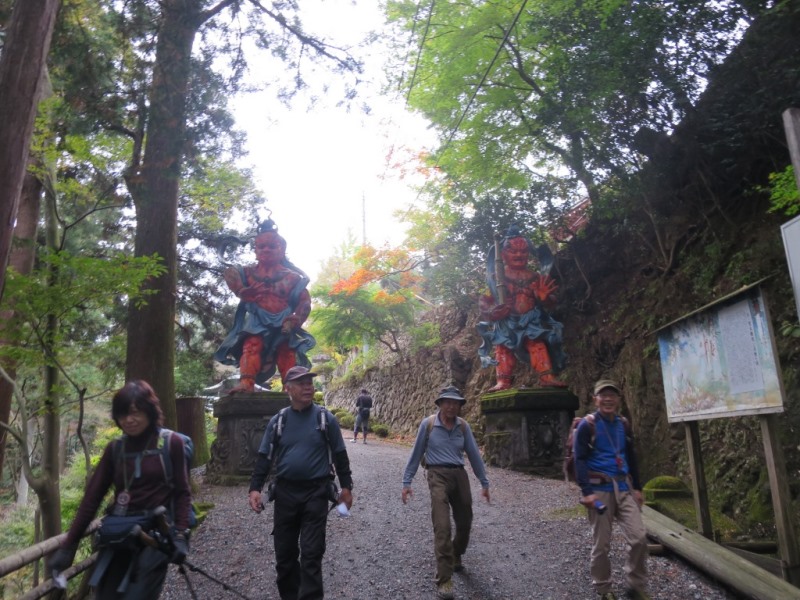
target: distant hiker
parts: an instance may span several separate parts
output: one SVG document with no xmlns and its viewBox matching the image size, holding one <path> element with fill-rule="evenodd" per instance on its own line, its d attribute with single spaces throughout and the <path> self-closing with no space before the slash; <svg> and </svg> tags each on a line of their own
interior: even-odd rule
<svg viewBox="0 0 800 600">
<path fill-rule="evenodd" d="M 359 430 L 363 428 L 363 443 L 366 444 L 367 432 L 368 432 L 370 412 L 373 406 L 373 400 L 366 389 L 362 388 L 360 395 L 356 398 L 356 415 L 352 442 L 356 443 Z"/>
<path fill-rule="evenodd" d="M 338 501 L 350 508 L 353 500 L 350 464 L 342 434 L 336 418 L 324 408 L 313 402 L 314 388 L 312 379 L 316 374 L 301 366 L 294 366 L 284 375 L 284 387 L 290 398 L 290 407 L 281 411 L 270 420 L 263 437 L 249 488 L 249 505 L 258 514 L 264 509 L 261 492 L 274 463 L 276 479 L 269 487 L 268 501 L 274 500 L 273 525 L 272 533 L 276 560 L 277 584 L 281 600 L 315 600 L 323 598 L 322 561 L 326 545 L 326 525 L 330 501 Z M 342 490 L 336 497 L 332 470 L 334 466 Z"/>
<path fill-rule="evenodd" d="M 437 563 L 436 580 L 438 597 L 444 600 L 453 598 L 452 572 L 463 570 L 461 558 L 468 546 L 473 515 L 471 490 L 468 476 L 464 468 L 463 456 L 466 452 L 475 475 L 481 483 L 483 497 L 490 502 L 489 484 L 482 459 L 470 427 L 465 420 L 458 416 L 465 399 L 457 388 L 450 386 L 441 390 L 435 402 L 439 409 L 437 413 L 424 419 L 419 427 L 415 443 L 403 475 L 402 501 L 405 505 L 413 494 L 411 483 L 420 463 L 427 469 L 427 480 L 430 491 L 435 553 Z M 455 535 L 451 537 L 451 508 L 455 527 Z"/>
<path fill-rule="evenodd" d="M 65 540 L 49 561 L 49 569 L 60 573 L 72 564 L 82 535 L 94 517 L 108 490 L 114 487 L 114 500 L 96 537 L 101 548 L 90 584 L 95 587 L 95 598 L 105 600 L 157 598 L 161 592 L 170 562 L 181 564 L 187 556 L 191 497 L 183 441 L 180 435 L 162 429 L 163 416 L 158 398 L 150 385 L 141 379 L 129 382 L 113 396 L 111 415 L 124 434 L 123 438 L 108 443 L 90 480 Z M 156 548 L 141 544 L 136 536 L 137 526 L 146 532 L 156 528 L 154 509 L 165 506 L 172 523 L 169 547 Z M 163 463 L 166 459 L 172 463 L 169 468 Z M 168 444 L 168 452 L 161 448 L 164 443 Z"/>
<path fill-rule="evenodd" d="M 591 575 L 596 592 L 602 600 L 616 600 L 612 587 L 609 554 L 613 519 L 617 519 L 629 548 L 625 569 L 628 587 L 627 597 L 640 600 L 650 598 L 646 593 L 647 576 L 646 563 L 648 549 L 645 528 L 642 521 L 641 508 L 643 502 L 637 462 L 630 430 L 617 413 L 621 399 L 621 389 L 613 380 L 599 380 L 594 387 L 594 400 L 597 411 L 582 420 L 575 432 L 574 449 L 576 478 L 581 491 L 580 503 L 587 507 L 589 520 L 593 529 L 593 545 L 591 555 Z"/>
</svg>

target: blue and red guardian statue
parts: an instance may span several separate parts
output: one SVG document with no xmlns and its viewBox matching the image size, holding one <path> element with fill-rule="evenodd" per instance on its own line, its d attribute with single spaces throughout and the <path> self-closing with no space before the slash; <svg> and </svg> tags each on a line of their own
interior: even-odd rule
<svg viewBox="0 0 800 600">
<path fill-rule="evenodd" d="M 514 370 L 519 360 L 529 364 L 538 375 L 538 385 L 544 387 L 567 387 L 555 376 L 565 367 L 566 357 L 562 349 L 562 324 L 551 317 L 549 312 L 555 307 L 557 286 L 543 267 L 541 273 L 530 268 L 528 264 L 534 249 L 530 241 L 521 235 L 517 227 L 512 225 L 503 237 L 498 236 L 495 245 L 490 249 L 487 264 L 487 283 L 491 292 L 480 299 L 480 312 L 482 321 L 478 324 L 478 330 L 483 340 L 479 353 L 483 367 L 495 365 L 497 383 L 489 392 L 512 388 Z M 489 355 L 494 346 L 494 359 Z"/>
<path fill-rule="evenodd" d="M 306 354 L 315 344 L 315 338 L 301 328 L 311 310 L 311 298 L 307 288 L 309 277 L 285 258 L 286 242 L 278 233 L 273 221 L 269 219 L 259 225 L 255 239 L 256 264 L 230 267 L 223 272 L 228 287 L 240 298 L 233 326 L 214 356 L 220 363 L 238 365 L 240 372 L 240 385 L 231 392 L 252 392 L 256 383 L 263 383 L 273 376 L 277 368 L 282 377 L 294 365 L 312 366 Z"/>
</svg>

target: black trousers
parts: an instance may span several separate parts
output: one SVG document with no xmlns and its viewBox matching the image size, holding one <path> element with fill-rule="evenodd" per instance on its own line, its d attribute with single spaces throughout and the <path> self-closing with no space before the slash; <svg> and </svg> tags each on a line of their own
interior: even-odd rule
<svg viewBox="0 0 800 600">
<path fill-rule="evenodd" d="M 273 539 L 276 558 L 277 584 L 281 600 L 318 600 L 324 597 L 321 565 L 326 545 L 326 527 L 328 511 L 328 484 L 330 480 L 326 478 L 302 482 L 278 480 L 274 505 Z"/>
<path fill-rule="evenodd" d="M 169 557 L 158 549 L 146 547 L 137 553 L 122 549 L 116 551 L 107 569 L 95 591 L 95 600 L 133 600 L 154 599 L 159 597 L 166 578 L 169 561 Z M 120 593 L 117 589 L 123 581 L 127 573 L 130 578 L 124 592 Z"/>
</svg>

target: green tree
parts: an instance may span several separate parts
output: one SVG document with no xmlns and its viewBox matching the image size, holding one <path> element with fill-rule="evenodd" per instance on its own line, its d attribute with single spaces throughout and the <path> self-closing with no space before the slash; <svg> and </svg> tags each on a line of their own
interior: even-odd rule
<svg viewBox="0 0 800 600">
<path fill-rule="evenodd" d="M 314 295 L 322 304 L 315 307 L 313 313 L 313 321 L 309 327 L 314 336 L 319 336 L 325 344 L 338 349 L 346 349 L 360 346 L 365 338 L 382 344 L 391 351 L 397 353 L 401 351 L 400 334 L 413 323 L 414 313 L 414 305 L 412 300 L 402 293 L 389 294 L 378 285 L 374 284 L 351 291 L 335 291 L 323 288 L 315 288 Z"/>
<path fill-rule="evenodd" d="M 42 458 L 39 464 L 34 463 L 26 450 L 32 446 L 26 427 L 0 424 L 20 445 L 24 476 L 37 495 L 42 512 L 44 537 L 60 534 L 59 476 L 61 464 L 59 456 L 62 397 L 75 395 L 80 407 L 87 388 L 86 383 L 76 380 L 72 374 L 84 362 L 96 362 L 99 344 L 97 338 L 70 339 L 70 332 L 88 322 L 87 316 L 95 316 L 122 294 L 134 301 L 141 297 L 140 289 L 143 281 L 159 272 L 160 268 L 151 258 L 134 259 L 119 255 L 113 259 L 99 259 L 73 256 L 64 251 L 41 254 L 41 268 L 26 277 L 9 271 L 4 301 L 13 306 L 15 315 L 14 323 L 6 322 L 0 334 L 8 343 L 0 348 L 0 364 L 10 360 L 21 371 L 46 374 L 42 383 L 25 386 L 19 384 L 19 375 L 13 381 L 3 369 L 2 375 L 15 391 L 21 423 L 26 424 L 33 418 L 41 424 Z M 66 386 L 60 383 L 56 373 L 63 375 Z"/>
<path fill-rule="evenodd" d="M 456 248 L 463 258 L 488 245 L 487 225 L 498 230 L 515 221 L 544 237 L 570 229 L 569 206 L 588 196 L 594 209 L 615 218 L 630 208 L 617 202 L 621 196 L 639 196 L 643 236 L 657 239 L 652 249 L 664 268 L 670 268 L 670 249 L 687 230 L 666 232 L 651 191 L 642 189 L 639 174 L 652 156 L 670 147 L 670 134 L 695 112 L 701 95 L 742 39 L 746 27 L 770 16 L 770 3 L 705 2 L 687 3 L 679 0 L 657 3 L 548 1 L 428 4 L 429 13 L 417 10 L 417 3 L 399 0 L 387 3 L 388 18 L 404 29 L 399 42 L 405 44 L 410 31 L 415 51 L 394 53 L 409 60 L 400 67 L 409 105 L 430 119 L 440 133 L 440 146 L 427 161 L 437 172 L 424 189 L 431 213 L 447 209 L 452 226 L 446 237 L 464 239 Z M 467 272 L 474 270 L 475 262 L 467 260 Z M 698 197 L 707 209 L 712 201 Z"/>
<path fill-rule="evenodd" d="M 75 79 L 73 103 L 83 102 L 87 128 L 96 120 L 106 131 L 127 137 L 130 153 L 122 176 L 136 211 L 134 251 L 136 256 L 159 256 L 165 267 L 164 274 L 146 283 L 151 293 L 146 304 L 129 307 L 126 378 L 140 377 L 149 380 L 163 402 L 167 423 L 174 426 L 174 349 L 178 271 L 179 210 L 181 181 L 188 172 L 203 173 L 202 155 L 220 157 L 225 151 L 234 157 L 238 151 L 236 136 L 228 135 L 231 120 L 224 107 L 227 94 L 237 89 L 239 77 L 245 66 L 241 49 L 245 36 L 253 36 L 258 44 L 283 58 L 288 65 L 300 69 L 304 61 L 321 57 L 346 70 L 358 67 L 345 53 L 334 50 L 304 33 L 291 4 L 273 10 L 260 3 L 246 3 L 241 0 L 221 0 L 213 4 L 204 0 L 157 2 L 153 0 L 140 0 L 128 3 L 106 3 L 93 13 L 99 32 L 84 39 L 84 45 L 100 52 L 82 54 L 96 57 L 89 68 L 68 64 L 82 76 Z M 232 75 L 225 78 L 215 73 L 212 67 L 228 59 Z M 67 43 L 74 56 L 80 45 Z M 85 14 L 76 12 L 76 21 L 82 24 Z M 195 48 L 195 39 L 202 30 L 201 44 Z"/>
<path fill-rule="evenodd" d="M 340 248 L 340 255 L 328 261 L 319 280 L 326 282 L 336 280 L 333 284 L 324 283 L 315 285 L 310 292 L 316 303 L 311 315 L 310 331 L 320 339 L 322 345 L 339 352 L 345 352 L 366 342 L 379 342 L 396 354 L 402 351 L 400 335 L 413 324 L 416 312 L 426 301 L 418 295 L 419 274 L 415 273 L 420 261 L 404 249 L 383 248 L 379 250 L 368 246 L 356 248 L 351 240 Z"/>
</svg>

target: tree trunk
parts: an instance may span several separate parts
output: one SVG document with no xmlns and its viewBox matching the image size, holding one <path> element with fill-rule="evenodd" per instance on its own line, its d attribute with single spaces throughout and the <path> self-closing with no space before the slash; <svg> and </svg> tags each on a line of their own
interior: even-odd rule
<svg viewBox="0 0 800 600">
<path fill-rule="evenodd" d="M 17 224 L 14 230 L 14 241 L 9 260 L 9 265 L 20 274 L 29 274 L 32 269 L 35 256 L 35 242 L 38 220 L 42 186 L 40 181 L 29 173 L 25 177 L 17 219 Z M 12 403 L 12 385 L 4 379 L 0 377 L 0 422 L 9 423 Z M 0 475 L 3 467 L 7 437 L 7 431 L 0 429 Z M 13 317 L 13 310 L 0 311 L 0 320 L 8 325 Z M 12 379 L 15 375 L 16 365 L 8 363 L 3 366 Z M 0 339 L 0 345 L 4 344 L 4 340 Z"/>
<path fill-rule="evenodd" d="M 15 2 L 2 53 L 0 57 L 0 297 L 2 292 L 13 231 L 26 169 L 41 83 L 41 76 L 49 49 L 56 16 L 61 0 L 27 0 Z"/>
<path fill-rule="evenodd" d="M 16 487 L 16 505 L 22 507 L 27 506 L 28 501 L 29 487 L 28 481 L 24 474 L 24 469 L 20 468 L 19 478 Z M 33 441 L 35 437 L 36 428 L 37 424 L 35 418 L 29 418 L 25 424 L 26 430 L 26 448 L 20 448 L 20 452 L 25 453 L 29 461 L 33 451 Z"/>
<path fill-rule="evenodd" d="M 43 342 L 45 354 L 48 358 L 44 371 L 44 399 L 42 416 L 43 422 L 42 451 L 42 475 L 31 483 L 38 497 L 42 521 L 43 540 L 61 534 L 60 483 L 60 450 L 61 408 L 58 387 L 59 371 L 55 365 L 58 350 L 54 343 L 59 325 L 57 317 L 49 313 Z M 56 211 L 56 197 L 49 193 L 46 198 L 46 214 L 45 221 L 47 246 L 52 251 L 57 250 L 58 226 Z M 48 274 L 49 285 L 55 285 L 59 278 L 59 271 L 51 265 Z"/>
<path fill-rule="evenodd" d="M 189 436 L 192 440 L 194 448 L 192 467 L 197 467 L 206 464 L 210 458 L 210 454 L 205 429 L 205 399 L 200 397 L 181 397 L 176 399 L 178 431 Z"/>
<path fill-rule="evenodd" d="M 141 167 L 127 176 L 126 181 L 135 203 L 137 223 L 135 242 L 135 257 L 159 255 L 167 270 L 165 274 L 150 281 L 146 287 L 154 293 L 148 297 L 144 306 L 130 304 L 126 364 L 126 379 L 144 379 L 152 385 L 161 402 L 167 427 L 176 428 L 174 376 L 174 330 L 177 277 L 177 218 L 179 185 L 185 129 L 186 99 L 190 70 L 191 51 L 195 35 L 201 23 L 196 1 L 168 0 L 163 12 L 164 18 L 158 37 L 151 95 L 146 146 Z"/>
</svg>

